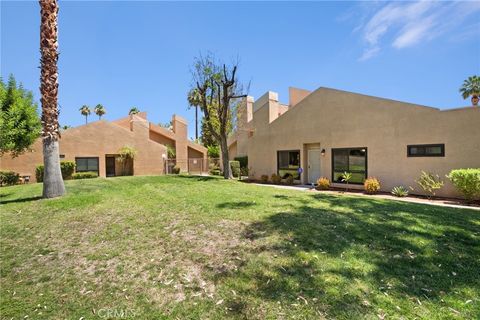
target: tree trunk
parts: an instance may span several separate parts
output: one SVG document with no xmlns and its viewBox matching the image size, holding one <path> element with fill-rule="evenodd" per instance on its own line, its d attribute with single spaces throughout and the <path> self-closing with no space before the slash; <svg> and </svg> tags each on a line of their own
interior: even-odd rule
<svg viewBox="0 0 480 320">
<path fill-rule="evenodd" d="M 43 186 L 43 198 L 52 198 L 60 196 L 65 194 L 65 189 L 60 167 L 59 151 L 58 142 L 51 139 L 44 139 L 43 142 L 44 167 Z"/>
<path fill-rule="evenodd" d="M 223 170 L 225 179 L 232 179 L 233 177 L 229 163 L 229 159 L 228 148 L 227 139 L 226 135 L 221 135 L 220 138 L 220 145 L 222 157 Z"/>
<path fill-rule="evenodd" d="M 40 0 L 41 14 L 40 37 L 41 65 L 41 77 L 40 85 L 42 112 L 42 132 L 44 161 L 43 198 L 51 198 L 61 196 L 65 194 L 65 190 L 60 165 L 58 140 L 60 135 L 59 131 L 58 116 L 58 74 L 57 70 L 58 52 L 58 33 L 57 26 L 58 4 L 56 0 Z"/>
<path fill-rule="evenodd" d="M 198 141 L 198 106 L 195 106 L 195 137 L 197 143 Z"/>
</svg>

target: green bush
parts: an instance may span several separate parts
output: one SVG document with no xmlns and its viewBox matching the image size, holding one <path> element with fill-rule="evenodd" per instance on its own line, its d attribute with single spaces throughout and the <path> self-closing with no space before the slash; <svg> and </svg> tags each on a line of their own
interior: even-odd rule
<svg viewBox="0 0 480 320">
<path fill-rule="evenodd" d="M 403 186 L 397 186 L 392 189 L 391 194 L 397 197 L 404 197 L 408 196 L 409 191 Z"/>
<path fill-rule="evenodd" d="M 244 167 L 241 167 L 240 170 L 240 175 L 243 176 L 247 176 L 249 175 L 249 171 L 248 168 Z"/>
<path fill-rule="evenodd" d="M 473 200 L 475 197 L 480 196 L 480 168 L 475 169 L 471 168 L 467 169 L 456 169 L 451 171 L 447 176 L 451 181 L 458 191 L 462 193 L 466 200 L 469 201 Z"/>
<path fill-rule="evenodd" d="M 239 157 L 235 157 L 234 160 L 239 161 L 241 170 L 243 168 L 248 168 L 248 156 L 237 156 Z"/>
<path fill-rule="evenodd" d="M 6 185 L 8 186 L 17 184 L 19 180 L 19 174 L 15 172 L 11 171 L 0 171 L 0 186 Z"/>
<path fill-rule="evenodd" d="M 72 176 L 74 172 L 76 167 L 75 162 L 71 161 L 61 161 L 60 164 L 62 176 L 63 179 L 66 180 L 72 179 Z M 43 182 L 44 169 L 44 165 L 38 165 L 35 170 L 35 174 L 37 182 Z"/>
<path fill-rule="evenodd" d="M 221 176 L 222 174 L 220 169 L 212 169 L 211 171 L 210 169 L 210 174 L 213 175 L 217 176 Z"/>
<path fill-rule="evenodd" d="M 72 176 L 73 179 L 84 179 L 97 178 L 98 176 L 99 175 L 95 172 L 76 172 L 78 173 L 73 173 Z"/>
<path fill-rule="evenodd" d="M 239 177 L 240 175 L 240 162 L 235 160 L 233 161 L 229 161 L 230 169 L 231 167 L 232 175 L 235 177 Z"/>
</svg>

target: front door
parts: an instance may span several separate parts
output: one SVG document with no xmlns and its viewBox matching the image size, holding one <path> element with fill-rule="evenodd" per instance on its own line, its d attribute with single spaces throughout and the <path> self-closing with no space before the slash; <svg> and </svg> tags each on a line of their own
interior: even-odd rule
<svg viewBox="0 0 480 320">
<path fill-rule="evenodd" d="M 106 159 L 106 176 L 108 177 L 112 177 L 116 175 L 115 172 L 115 157 L 113 156 L 107 156 Z"/>
<path fill-rule="evenodd" d="M 311 149 L 309 150 L 308 151 L 308 182 L 309 184 L 314 183 L 318 182 L 317 181 L 320 177 L 320 149 Z"/>
</svg>

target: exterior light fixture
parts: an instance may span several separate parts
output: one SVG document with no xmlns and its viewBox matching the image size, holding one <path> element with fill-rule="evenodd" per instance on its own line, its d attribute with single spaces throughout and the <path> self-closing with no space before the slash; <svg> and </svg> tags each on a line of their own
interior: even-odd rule
<svg viewBox="0 0 480 320">
<path fill-rule="evenodd" d="M 326 150 L 324 149 L 321 150 L 321 155 L 324 156 L 325 156 L 326 152 Z"/>
</svg>

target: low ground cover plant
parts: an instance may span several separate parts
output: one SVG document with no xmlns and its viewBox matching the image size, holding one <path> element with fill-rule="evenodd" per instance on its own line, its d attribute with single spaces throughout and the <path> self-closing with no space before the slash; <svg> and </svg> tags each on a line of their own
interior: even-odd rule
<svg viewBox="0 0 480 320">
<path fill-rule="evenodd" d="M 97 178 L 98 176 L 99 175 L 95 172 L 77 172 L 72 175 L 72 177 L 74 180 L 83 179 Z"/>
<path fill-rule="evenodd" d="M 391 194 L 397 197 L 404 197 L 408 196 L 409 191 L 403 186 L 397 186 L 392 189 Z"/>
<path fill-rule="evenodd" d="M 285 183 L 288 185 L 293 185 L 294 183 L 294 177 L 292 175 L 288 175 L 285 180 Z"/>
<path fill-rule="evenodd" d="M 328 190 L 330 187 L 330 181 L 329 179 L 325 177 L 322 177 L 317 180 L 317 185 L 316 189 L 319 190 Z"/>
<path fill-rule="evenodd" d="M 380 189 L 380 183 L 377 178 L 372 177 L 368 177 L 364 182 L 364 188 L 366 193 L 369 194 L 376 194 Z"/>
<path fill-rule="evenodd" d="M 447 176 L 458 191 L 463 194 L 464 198 L 468 201 L 472 200 L 476 197 L 480 197 L 480 168 L 473 169 L 472 167 L 468 169 L 456 169 L 451 171 Z"/>
<path fill-rule="evenodd" d="M 269 178 L 268 175 L 261 175 L 260 180 L 262 183 L 268 183 Z"/>
<path fill-rule="evenodd" d="M 274 174 L 271 175 L 271 180 L 273 184 L 280 184 L 282 179 L 281 176 L 274 173 Z"/>
</svg>

